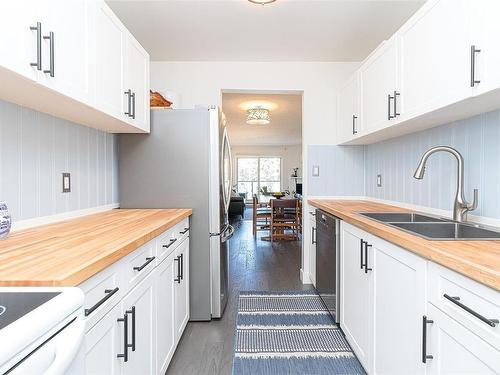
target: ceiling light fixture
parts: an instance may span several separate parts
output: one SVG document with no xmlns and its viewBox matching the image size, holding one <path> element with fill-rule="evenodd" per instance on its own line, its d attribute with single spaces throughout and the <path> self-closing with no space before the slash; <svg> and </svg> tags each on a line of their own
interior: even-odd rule
<svg viewBox="0 0 500 375">
<path fill-rule="evenodd" d="M 247 0 L 250 2 L 255 4 L 264 5 L 272 3 L 276 1 L 277 0 Z"/>
<path fill-rule="evenodd" d="M 259 106 L 257 107 L 248 109 L 247 112 L 247 118 L 246 123 L 250 125 L 266 125 L 270 123 L 270 117 L 269 110 Z"/>
</svg>

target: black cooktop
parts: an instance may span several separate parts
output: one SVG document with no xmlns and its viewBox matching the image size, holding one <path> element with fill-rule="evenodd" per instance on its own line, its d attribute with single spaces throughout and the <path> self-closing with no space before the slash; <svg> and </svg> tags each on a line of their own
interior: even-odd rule
<svg viewBox="0 0 500 375">
<path fill-rule="evenodd" d="M 0 292 L 0 329 L 2 329 L 13 322 L 19 319 L 33 310 L 60 294 L 60 292 Z"/>
</svg>

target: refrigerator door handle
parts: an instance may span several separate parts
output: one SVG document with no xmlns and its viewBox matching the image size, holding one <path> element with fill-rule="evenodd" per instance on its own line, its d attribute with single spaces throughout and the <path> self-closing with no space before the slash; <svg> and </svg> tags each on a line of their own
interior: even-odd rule
<svg viewBox="0 0 500 375">
<path fill-rule="evenodd" d="M 233 236 L 235 231 L 233 226 L 232 225 L 228 225 L 226 229 L 223 233 L 224 233 L 225 235 L 221 237 L 221 242 L 223 243 L 227 241 Z M 225 233 L 229 232 L 226 234 Z"/>
</svg>

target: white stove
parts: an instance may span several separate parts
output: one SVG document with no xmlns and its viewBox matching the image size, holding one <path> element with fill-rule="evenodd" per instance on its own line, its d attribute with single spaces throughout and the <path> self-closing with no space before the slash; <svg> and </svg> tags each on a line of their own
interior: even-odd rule
<svg viewBox="0 0 500 375">
<path fill-rule="evenodd" d="M 77 374 L 83 372 L 83 360 L 80 355 L 80 348 L 84 333 L 83 308 L 83 294 L 79 288 L 23 287 L 6 287 L 0 289 L 0 374 L 62 374 L 66 373 Z"/>
</svg>

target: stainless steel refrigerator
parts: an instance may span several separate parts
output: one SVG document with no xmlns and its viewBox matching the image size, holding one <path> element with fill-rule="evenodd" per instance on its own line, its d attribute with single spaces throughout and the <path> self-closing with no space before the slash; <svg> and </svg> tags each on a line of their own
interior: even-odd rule
<svg viewBox="0 0 500 375">
<path fill-rule="evenodd" d="M 196 107 L 195 109 L 179 110 L 153 110 L 151 114 L 151 134 L 120 134 L 119 153 L 119 174 L 120 208 L 193 208 L 190 224 L 190 320 L 202 321 L 221 317 L 227 304 L 228 294 L 228 241 L 234 230 L 229 224 L 227 215 L 232 185 L 232 175 L 231 154 L 224 115 L 217 107 Z"/>
</svg>

